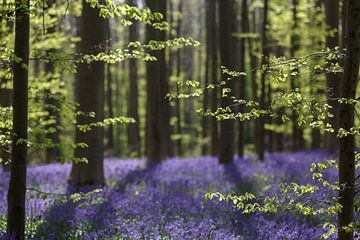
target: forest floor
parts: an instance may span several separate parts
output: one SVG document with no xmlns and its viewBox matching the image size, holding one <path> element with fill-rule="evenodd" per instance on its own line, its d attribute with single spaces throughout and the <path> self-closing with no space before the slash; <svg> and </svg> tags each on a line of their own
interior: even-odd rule
<svg viewBox="0 0 360 240">
<path fill-rule="evenodd" d="M 236 159 L 233 164 L 225 166 L 218 165 L 216 157 L 201 157 L 185 159 L 171 159 L 151 169 L 144 169 L 144 160 L 125 160 L 109 159 L 105 161 L 105 171 L 107 186 L 100 192 L 94 193 L 80 200 L 77 194 L 70 199 L 62 195 L 44 195 L 30 190 L 27 194 L 27 235 L 29 239 L 225 239 L 302 239 L 306 240 L 319 239 L 323 231 L 321 218 L 305 218 L 291 212 L 280 212 L 276 214 L 259 214 L 243 215 L 229 202 L 214 200 L 206 201 L 205 194 L 216 192 L 238 194 L 251 191 L 257 195 L 276 194 L 278 190 L 277 185 L 280 181 L 294 181 L 303 184 L 313 181 L 310 171 L 310 163 L 328 160 L 329 156 L 320 152 L 279 153 L 267 155 L 264 163 L 257 162 L 250 156 Z M 28 185 L 47 193 L 65 194 L 68 190 L 67 179 L 72 165 L 51 164 L 40 166 L 30 166 L 28 170 Z M 6 211 L 6 197 L 9 174 L 0 170 L 0 198 L 3 204 L 0 205 L 0 236 L 5 233 Z M 316 202 L 317 197 L 323 198 L 330 193 L 320 192 L 311 196 L 312 200 Z M 329 178 L 336 179 L 336 171 L 327 174 Z"/>
</svg>

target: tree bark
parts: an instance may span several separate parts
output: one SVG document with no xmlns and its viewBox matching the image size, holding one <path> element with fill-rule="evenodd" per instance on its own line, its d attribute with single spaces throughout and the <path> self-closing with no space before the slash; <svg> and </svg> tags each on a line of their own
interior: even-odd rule
<svg viewBox="0 0 360 240">
<path fill-rule="evenodd" d="M 268 15 L 268 0 L 264 0 L 263 18 L 262 31 L 262 66 L 263 66 L 268 64 L 269 50 L 268 45 L 267 47 L 268 41 L 267 35 Z M 259 127 L 257 139 L 258 145 L 257 143 L 257 148 L 259 160 L 263 161 L 264 160 L 265 148 L 265 117 L 261 116 L 259 119 L 259 123 L 258 127 Z M 260 90 L 261 90 L 259 102 L 260 102 L 260 108 L 265 110 L 266 106 L 266 70 L 261 73 L 261 79 Z"/>
<path fill-rule="evenodd" d="M 54 132 L 51 131 L 46 134 L 46 138 L 50 140 L 55 146 L 50 148 L 46 148 L 46 152 L 45 157 L 47 163 L 59 161 L 61 153 L 58 145 L 60 142 L 60 130 L 59 128 L 61 124 L 61 120 L 60 113 L 61 109 L 61 104 L 57 98 L 59 94 L 52 95 L 50 90 L 47 90 L 45 94 L 45 109 L 48 113 L 48 119 L 54 122 L 48 126 L 48 129 L 54 129 Z M 55 74 L 55 69 L 54 62 L 49 61 L 45 63 L 45 72 L 48 74 Z M 51 26 L 47 31 L 48 34 L 52 34 L 56 32 L 55 26 Z M 55 4 L 55 0 L 50 0 L 52 1 L 48 1 L 48 5 L 47 8 L 51 8 Z M 55 48 L 47 51 L 49 55 L 56 52 Z M 52 82 L 52 77 L 48 81 Z"/>
<path fill-rule="evenodd" d="M 179 98 L 177 98 L 176 101 L 176 109 L 177 125 L 176 129 L 177 129 L 178 140 L 176 142 L 177 149 L 178 155 L 179 157 L 183 156 L 182 137 L 182 124 L 181 107 L 181 103 Z M 180 81 L 181 75 L 181 54 L 180 49 L 177 49 L 176 54 L 176 73 L 177 81 Z M 182 31 L 181 25 L 182 21 L 180 17 L 179 17 L 177 21 L 177 24 L 176 31 L 179 38 L 181 35 L 181 29 Z M 183 4 L 181 0 L 178 4 L 178 13 L 182 12 L 182 6 Z M 180 88 L 177 83 L 176 86 L 176 94 L 179 95 L 180 93 Z"/>
<path fill-rule="evenodd" d="M 300 37 L 297 32 L 299 27 L 298 22 L 298 12 L 299 0 L 293 0 L 293 10 L 292 12 L 293 22 L 291 40 L 290 58 L 295 58 L 297 52 L 300 48 Z M 305 142 L 303 134 L 303 130 L 302 128 L 298 126 L 298 115 L 295 110 L 293 110 L 292 115 L 292 122 L 293 120 L 292 129 L 293 149 L 291 150 L 296 151 L 303 150 L 305 146 Z M 291 78 L 291 88 L 294 92 L 296 90 L 295 89 L 299 87 L 297 82 L 297 78 L 293 75 Z M 297 68 L 296 71 L 298 71 Z"/>
<path fill-rule="evenodd" d="M 219 34 L 220 38 L 219 42 L 221 61 L 221 65 L 227 68 L 231 69 L 233 66 L 233 62 L 232 58 L 233 54 L 232 47 L 233 47 L 231 33 L 232 35 L 232 18 L 233 4 L 232 0 L 221 0 L 218 2 L 219 6 L 218 13 L 219 11 Z M 234 152 L 234 142 L 235 138 L 234 127 L 234 120 L 230 119 L 228 120 L 222 120 L 220 124 L 221 132 L 220 130 L 219 157 L 219 163 L 223 164 L 227 164 L 233 162 Z M 228 76 L 222 74 L 222 81 L 227 82 L 225 86 L 222 86 L 222 89 L 229 88 L 233 91 L 229 94 L 234 94 L 235 86 L 235 80 L 229 81 L 227 80 Z M 233 102 L 231 98 L 222 96 L 221 101 L 221 107 L 224 108 L 230 106 Z"/>
<path fill-rule="evenodd" d="M 328 29 L 326 37 L 326 46 L 331 49 L 333 49 L 340 46 L 339 31 L 339 1 L 329 0 L 324 0 L 326 19 L 327 29 Z M 333 117 L 328 119 L 328 124 L 329 122 L 337 133 L 339 126 L 339 115 L 337 114 L 339 110 L 339 105 L 337 99 L 340 95 L 340 89 L 341 73 L 328 73 L 326 76 L 328 104 L 333 107 L 329 111 Z M 336 151 L 338 142 L 335 133 L 327 133 L 325 139 L 325 144 L 327 152 L 332 152 Z M 332 61 L 332 63 L 336 64 L 336 61 Z"/>
<path fill-rule="evenodd" d="M 15 3 L 15 36 L 14 55 L 22 60 L 13 62 L 13 130 L 12 153 L 11 172 L 8 193 L 8 200 L 7 231 L 9 238 L 13 237 L 16 239 L 25 239 L 25 203 L 27 156 L 27 144 L 28 134 L 27 130 L 28 126 L 28 74 L 29 52 L 30 27 L 29 12 L 29 0 L 24 1 L 18 0 Z"/>
<path fill-rule="evenodd" d="M 147 117 L 146 125 L 147 123 L 146 154 L 149 165 L 153 165 L 158 163 L 165 159 L 169 154 L 170 131 L 169 118 L 169 101 L 165 98 L 169 90 L 168 80 L 166 77 L 166 67 L 165 50 L 153 52 L 153 54 L 158 60 L 153 62 L 149 62 L 146 64 L 147 78 Z M 147 0 L 146 5 L 153 11 L 162 13 L 166 21 L 167 1 L 165 0 Z M 150 26 L 146 26 L 146 41 L 155 40 L 164 41 L 166 38 L 166 33 L 162 31 L 159 31 Z"/>
<path fill-rule="evenodd" d="M 206 87 L 210 84 L 211 60 L 211 27 L 212 27 L 210 23 L 211 21 L 211 17 L 210 19 L 211 14 L 210 9 L 211 4 L 210 1 L 212 0 L 206 0 L 205 5 L 206 3 L 206 14 L 205 12 L 206 20 L 205 22 L 206 26 L 206 50 L 205 71 L 205 89 L 203 101 L 203 108 L 206 112 L 209 108 L 209 103 L 210 101 L 209 96 L 210 92 L 208 88 Z M 203 143 L 202 150 L 202 155 L 207 155 L 209 151 L 208 150 L 208 137 L 209 133 L 208 129 L 210 125 L 210 119 L 207 117 L 203 116 L 202 121 L 202 135 L 203 139 L 207 142 Z"/>
<path fill-rule="evenodd" d="M 354 221 L 354 203 L 355 181 L 355 138 L 353 134 L 339 139 L 339 182 L 340 186 L 339 197 L 339 203 L 342 207 L 342 211 L 338 213 L 338 225 L 339 229 L 338 236 L 338 240 L 351 240 L 354 238 L 353 231 L 347 232 L 342 228 L 345 227 Z M 359 75 L 360 35 L 360 1 L 356 0 L 348 0 L 346 3 L 346 22 L 345 45 L 347 50 L 341 89 L 341 98 L 355 99 L 356 95 L 356 89 Z M 354 126 L 355 106 L 352 104 L 340 104 L 339 121 L 339 127 L 348 131 Z"/>
<path fill-rule="evenodd" d="M 93 62 L 89 64 L 81 63 L 78 65 L 76 89 L 76 102 L 79 103 L 79 110 L 85 113 L 95 112 L 95 117 L 90 117 L 86 115 L 81 115 L 77 116 L 77 124 L 83 125 L 95 122 L 103 121 L 104 117 L 104 77 L 105 67 L 103 62 Z M 83 163 L 73 164 L 71 172 L 70 182 L 75 185 L 79 186 L 86 185 L 101 185 L 105 184 L 103 168 L 104 136 L 104 128 L 94 128 L 87 132 L 81 132 L 77 127 L 75 139 L 76 143 L 86 143 L 89 147 L 81 149 L 76 149 L 75 156 L 79 158 L 86 158 L 89 163 Z M 99 10 L 92 8 L 83 0 L 82 16 L 80 19 L 80 32 L 81 41 L 79 44 L 79 52 L 86 53 L 96 54 L 104 50 L 106 43 L 106 20 L 99 16 Z"/>
<path fill-rule="evenodd" d="M 136 123 L 128 125 L 127 134 L 128 132 L 128 149 L 130 156 L 135 157 L 141 157 L 141 149 L 139 124 L 138 103 L 138 64 L 136 59 L 130 59 L 129 64 L 129 78 L 130 82 L 129 87 L 128 116 L 134 118 L 136 121 Z M 134 22 L 129 28 L 129 41 L 131 42 L 138 41 L 139 36 L 138 31 L 138 22 Z M 137 1 L 133 0 L 128 0 L 128 5 L 136 5 Z"/>
<path fill-rule="evenodd" d="M 209 55 L 210 60 L 209 64 L 210 66 L 209 78 L 209 82 L 215 86 L 219 85 L 218 84 L 218 55 L 217 48 L 218 50 L 217 35 L 217 9 L 217 0 L 207 0 L 206 4 L 208 5 L 207 12 L 208 10 L 207 17 L 207 21 L 206 21 L 208 32 L 207 32 L 209 39 L 208 43 L 210 50 Z M 218 154 L 219 135 L 218 132 L 218 121 L 214 118 L 210 118 L 210 126 L 211 134 L 210 138 L 211 144 L 211 156 L 217 156 Z M 218 105 L 218 91 L 216 86 L 210 93 L 210 104 L 211 112 L 216 112 Z"/>
<path fill-rule="evenodd" d="M 248 7 L 247 0 L 243 0 L 242 2 L 241 9 L 241 32 L 245 34 L 250 32 L 249 31 L 248 12 Z M 244 153 L 245 141 L 244 123 L 241 121 L 239 121 L 238 128 L 238 153 L 239 157 L 243 157 Z M 245 43 L 246 41 L 245 37 L 240 39 L 239 48 L 239 64 L 240 62 L 239 70 L 240 72 L 244 72 L 246 71 L 245 67 L 246 53 Z M 240 99 L 246 99 L 246 80 L 247 80 L 246 76 L 241 76 L 239 80 L 238 89 Z M 245 110 L 244 105 L 241 105 L 239 111 L 243 113 Z"/>
<path fill-rule="evenodd" d="M 113 96 L 113 88 L 112 90 L 113 77 L 111 69 L 112 64 L 107 63 L 106 66 L 106 101 L 108 109 L 108 115 L 109 119 L 114 117 Z M 113 156 L 114 154 L 114 150 L 115 146 L 114 141 L 114 129 L 113 125 L 109 125 L 107 131 L 107 148 L 109 156 Z M 112 36 L 111 31 L 110 20 L 106 20 L 107 40 L 108 53 L 109 53 L 111 48 L 112 48 Z"/>
</svg>

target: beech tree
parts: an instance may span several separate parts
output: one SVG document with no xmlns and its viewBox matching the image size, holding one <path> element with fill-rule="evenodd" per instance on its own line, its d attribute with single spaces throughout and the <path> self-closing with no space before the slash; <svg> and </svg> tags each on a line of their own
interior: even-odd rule
<svg viewBox="0 0 360 240">
<path fill-rule="evenodd" d="M 100 61 L 88 63 L 79 63 L 76 76 L 76 86 L 75 93 L 76 101 L 79 105 L 79 110 L 84 113 L 77 116 L 77 125 L 85 125 L 94 122 L 101 122 L 104 118 L 104 62 Z M 76 130 L 75 143 L 84 143 L 88 146 L 85 148 L 76 148 L 75 155 L 78 159 L 87 158 L 87 163 L 82 162 L 73 164 L 69 181 L 75 185 L 79 186 L 86 185 L 103 185 L 105 182 L 103 168 L 104 132 L 103 128 L 97 127 L 89 131 L 83 132 L 78 127 Z M 93 8 L 83 0 L 82 7 L 82 14 L 80 19 L 79 32 L 81 40 L 78 45 L 78 52 L 96 54 L 103 51 L 106 46 L 106 20 L 99 16 L 99 9 Z M 91 116 L 92 111 L 96 116 Z"/>
<path fill-rule="evenodd" d="M 208 64 L 207 68 L 208 80 L 209 84 L 213 84 L 215 87 L 218 83 L 218 54 L 217 50 L 218 46 L 217 41 L 217 14 L 217 0 L 206 0 L 206 26 L 207 58 L 208 58 L 207 63 Z M 210 120 L 210 140 L 211 156 L 217 156 L 218 152 L 219 137 L 218 136 L 218 123 L 216 119 L 212 118 Z M 218 92 L 217 88 L 213 88 L 209 93 L 210 108 L 212 112 L 215 112 L 218 106 Z"/>
<path fill-rule="evenodd" d="M 139 125 L 138 102 L 138 66 L 137 59 L 129 59 L 129 82 L 130 80 L 129 88 L 128 111 L 128 116 L 134 118 L 136 122 L 128 125 L 127 134 L 128 132 L 128 151 L 131 156 L 137 157 L 141 157 L 141 149 L 140 134 Z M 129 42 L 133 42 L 138 40 L 138 32 L 139 30 L 137 21 L 133 23 L 129 28 Z M 136 6 L 136 0 L 129 0 L 128 3 L 129 5 Z"/>
<path fill-rule="evenodd" d="M 21 239 L 25 239 L 25 204 L 26 182 L 27 158 L 28 120 L 28 75 L 29 53 L 30 27 L 29 10 L 30 4 L 30 0 L 15 0 L 15 35 L 14 54 L 17 58 L 13 63 L 13 130 L 12 149 L 11 170 L 9 187 L 8 192 L 8 204 L 7 227 L 7 231 L 9 238 Z"/>
<path fill-rule="evenodd" d="M 354 204 L 355 182 L 355 138 L 353 134 L 348 134 L 339 138 L 339 182 L 340 186 L 339 195 L 339 202 L 343 208 L 338 214 L 338 226 L 339 230 L 338 237 L 339 240 L 350 240 L 354 238 L 352 227 L 348 232 L 345 228 L 350 226 L 350 225 L 354 220 Z M 345 1 L 344 7 L 346 7 L 345 39 L 346 55 L 341 90 L 341 98 L 351 100 L 356 98 L 356 92 L 359 75 L 360 35 L 360 1 L 356 0 Z M 350 132 L 355 125 L 355 107 L 352 101 L 348 102 L 346 101 L 340 104 L 339 119 L 339 128 Z"/>
<path fill-rule="evenodd" d="M 324 3 L 325 7 L 326 23 L 327 27 L 326 44 L 327 48 L 333 49 L 340 46 L 339 31 L 339 1 L 325 0 Z M 332 116 L 328 120 L 336 132 L 339 127 L 339 115 L 337 114 L 339 110 L 339 105 L 336 99 L 340 97 L 340 91 L 341 73 L 331 73 L 326 75 L 327 88 L 326 90 L 328 98 L 328 104 L 333 107 L 329 111 Z M 325 139 L 325 145 L 327 151 L 332 152 L 337 149 L 337 141 L 335 133 L 327 133 Z M 331 63 L 336 64 L 334 61 Z"/>
<path fill-rule="evenodd" d="M 218 11 L 219 15 L 219 36 L 220 34 L 219 43 L 221 61 L 221 65 L 226 68 L 232 68 L 233 66 L 232 55 L 233 57 L 232 40 L 232 12 L 234 11 L 233 2 L 232 0 L 220 0 L 218 3 L 219 7 Z M 219 162 L 225 164 L 233 162 L 235 142 L 234 144 L 235 137 L 234 120 L 228 119 L 220 122 L 220 135 L 219 158 Z M 232 104 L 232 99 L 228 96 L 224 96 L 225 90 L 223 90 L 227 88 L 232 90 L 232 95 L 235 90 L 235 81 L 229 81 L 227 74 L 222 74 L 222 81 L 227 82 L 221 89 L 223 95 L 221 99 L 221 107 L 226 108 Z"/>
<path fill-rule="evenodd" d="M 270 53 L 267 45 L 268 43 L 267 31 L 268 19 L 268 13 L 269 5 L 268 0 L 264 0 L 263 18 L 262 27 L 262 43 L 261 41 L 262 49 L 262 65 L 266 66 L 268 63 L 268 58 Z M 256 140 L 257 142 L 257 153 L 260 160 L 264 160 L 265 148 L 265 117 L 261 116 L 258 121 L 259 122 L 258 126 L 259 128 L 258 132 L 258 136 Z M 261 109 L 265 109 L 266 107 L 266 70 L 261 72 L 260 93 L 259 103 Z"/>
<path fill-rule="evenodd" d="M 167 75 L 165 52 L 164 50 L 154 51 L 153 55 L 157 60 L 155 61 L 147 62 L 146 66 L 147 78 L 147 97 L 146 130 L 146 156 L 150 165 L 157 164 L 169 156 L 170 132 L 170 111 L 169 102 L 166 96 L 169 92 L 169 85 Z M 152 11 L 161 13 L 166 21 L 167 1 L 165 0 L 147 0 L 146 4 Z M 148 25 L 146 27 L 146 39 L 148 43 L 150 40 L 165 41 L 166 39 L 166 34 L 164 31 L 160 31 Z"/>
</svg>

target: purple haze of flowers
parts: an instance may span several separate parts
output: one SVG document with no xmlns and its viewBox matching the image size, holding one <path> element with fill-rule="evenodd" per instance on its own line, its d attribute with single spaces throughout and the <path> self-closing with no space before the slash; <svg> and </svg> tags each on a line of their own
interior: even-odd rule
<svg viewBox="0 0 360 240">
<path fill-rule="evenodd" d="M 60 202 L 51 197 L 44 200 L 29 192 L 26 208 L 28 218 L 27 231 L 28 239 L 219 239 L 302 239 L 306 240 L 319 239 L 322 233 L 321 222 L 308 220 L 290 213 L 275 215 L 243 215 L 234 209 L 231 203 L 212 201 L 205 201 L 204 195 L 208 192 L 215 192 L 241 194 L 247 191 L 258 191 L 264 188 L 267 192 L 278 191 L 273 187 L 256 185 L 262 182 L 266 185 L 273 184 L 288 178 L 304 183 L 312 180 L 309 171 L 311 163 L 330 159 L 324 152 L 302 152 L 293 154 L 282 153 L 267 155 L 265 163 L 258 163 L 250 156 L 235 159 L 234 165 L 219 166 L 215 157 L 200 157 L 188 159 L 171 159 L 153 168 L 144 169 L 145 160 L 126 160 L 108 159 L 105 163 L 105 173 L 108 183 L 102 192 L 94 194 L 90 200 L 99 197 L 105 198 L 102 203 L 82 206 L 82 200 L 78 202 Z M 66 193 L 68 188 L 67 181 L 71 165 L 50 164 L 52 165 L 32 166 L 28 169 L 28 186 L 50 193 Z M 3 203 L 0 207 L 0 216 L 4 219 L 6 212 L 6 197 L 9 174 L 1 170 L 0 197 Z M 326 173 L 330 179 L 336 179 L 335 170 Z M 0 225 L 0 237 L 5 235 L 4 226 Z M 321 193 L 316 197 L 321 197 L 326 193 Z"/>
</svg>

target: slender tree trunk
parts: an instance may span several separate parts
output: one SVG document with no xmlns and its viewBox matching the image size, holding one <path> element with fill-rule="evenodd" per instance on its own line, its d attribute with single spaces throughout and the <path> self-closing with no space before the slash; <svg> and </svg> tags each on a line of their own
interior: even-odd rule
<svg viewBox="0 0 360 240">
<path fill-rule="evenodd" d="M 248 12 L 248 7 L 247 0 L 243 0 L 242 2 L 241 11 L 241 32 L 245 34 L 250 32 L 249 31 Z M 244 153 L 245 141 L 244 123 L 240 121 L 238 127 L 239 138 L 238 141 L 238 151 L 239 157 L 243 157 Z M 245 44 L 246 40 L 247 39 L 243 38 L 240 41 L 239 51 L 240 57 L 240 62 L 239 70 L 240 72 L 244 72 L 246 71 L 245 67 L 246 51 Z M 239 95 L 241 99 L 246 99 L 246 76 L 242 76 L 239 80 L 238 88 Z M 244 112 L 245 110 L 244 105 L 241 105 L 239 110 L 240 112 Z"/>
<path fill-rule="evenodd" d="M 177 129 L 178 140 L 176 141 L 177 149 L 178 156 L 183 156 L 182 137 L 182 123 L 181 108 L 181 104 L 180 99 L 176 98 L 176 105 Z M 180 49 L 177 49 L 176 54 L 176 73 L 177 81 L 180 81 L 181 75 L 181 54 Z M 177 24 L 176 31 L 179 38 L 181 35 L 181 25 L 182 21 L 180 17 L 179 17 L 177 21 Z M 178 5 L 178 13 L 182 12 L 182 1 L 180 1 Z M 179 95 L 180 93 L 180 88 L 177 83 L 176 86 L 176 94 Z"/>
<path fill-rule="evenodd" d="M 227 68 L 233 68 L 232 53 L 233 55 L 232 46 L 232 18 L 233 4 L 232 0 L 222 0 L 218 2 L 219 6 L 218 13 L 219 11 L 219 30 L 220 42 L 219 42 L 221 61 L 221 65 Z M 219 163 L 226 164 L 233 162 L 234 152 L 234 142 L 235 138 L 234 127 L 234 120 L 230 119 L 228 120 L 222 120 L 220 124 L 221 128 L 220 135 L 219 158 Z M 235 86 L 235 80 L 227 81 L 228 76 L 222 74 L 222 80 L 228 83 L 224 86 L 222 86 L 222 89 L 229 88 L 233 91 L 229 94 L 234 94 Z M 224 108 L 230 106 L 233 102 L 231 98 L 222 96 L 221 101 L 221 107 Z"/>
<path fill-rule="evenodd" d="M 351 134 L 347 136 L 339 139 L 339 184 L 342 186 L 339 192 L 339 202 L 343 208 L 338 214 L 338 225 L 339 229 L 338 238 L 340 240 L 353 240 L 353 231 L 346 232 L 343 228 L 348 226 L 354 219 L 354 203 L 355 181 L 355 137 Z M 347 9 L 346 14 L 347 15 L 345 40 L 347 52 L 341 89 L 341 98 L 355 99 L 356 95 L 356 89 L 359 75 L 360 35 L 360 1 L 356 0 L 348 0 L 345 5 Z M 354 126 L 355 106 L 352 104 L 340 104 L 339 121 L 339 127 L 348 131 Z"/>
<path fill-rule="evenodd" d="M 48 163 L 59 161 L 61 153 L 58 145 L 60 142 L 60 130 L 59 128 L 61 124 L 61 120 L 60 113 L 61 109 L 61 104 L 57 98 L 60 94 L 56 94 L 55 96 L 52 95 L 50 90 L 45 92 L 45 109 L 49 115 L 48 119 L 54 122 L 48 126 L 48 129 L 54 129 L 54 131 L 50 131 L 46 134 L 46 138 L 50 140 L 55 146 L 50 148 L 46 148 L 45 160 Z M 55 67 L 53 62 L 46 62 L 45 65 L 45 72 L 48 74 L 55 74 Z M 56 32 L 55 26 L 51 26 L 47 31 L 48 34 L 52 34 Z M 50 0 L 52 1 L 48 1 L 48 8 L 52 8 L 55 3 L 55 0 Z M 48 53 L 49 55 L 56 52 L 56 50 L 49 50 Z M 48 81 L 52 82 L 52 77 Z"/>
<path fill-rule="evenodd" d="M 268 0 L 264 0 L 263 18 L 262 33 L 262 47 L 263 55 L 262 64 L 263 66 L 268 64 L 269 50 L 268 45 L 267 30 L 266 28 L 268 24 Z M 259 120 L 259 130 L 257 138 L 258 144 L 258 154 L 259 160 L 263 161 L 264 159 L 265 147 L 265 117 L 260 117 Z M 265 110 L 266 106 L 266 70 L 261 73 L 261 83 L 260 88 L 261 92 L 260 97 L 260 108 Z"/>
<path fill-rule="evenodd" d="M 113 102 L 113 96 L 112 98 L 113 92 L 112 85 L 113 81 L 113 77 L 111 69 L 112 64 L 107 63 L 106 66 L 106 101 L 108 109 L 108 117 L 113 119 L 114 115 Z M 115 149 L 114 140 L 114 129 L 113 125 L 109 125 L 107 131 L 107 136 L 108 140 L 107 144 L 107 148 L 109 156 L 113 156 L 114 154 L 114 147 Z M 108 53 L 109 53 L 112 47 L 112 36 L 111 31 L 110 20 L 106 20 L 107 40 Z"/>
<path fill-rule="evenodd" d="M 329 0 L 324 0 L 325 8 L 327 29 L 328 29 L 326 37 L 326 46 L 331 49 L 333 49 L 340 46 L 339 31 L 339 1 Z M 341 73 L 330 73 L 326 75 L 328 104 L 333 107 L 329 111 L 333 117 L 328 119 L 328 121 L 337 132 L 339 125 L 339 115 L 338 117 L 339 105 L 337 99 L 340 95 L 340 89 Z M 335 133 L 327 133 L 325 140 L 326 150 L 330 152 L 336 151 L 338 142 Z M 338 62 L 334 61 L 332 63 L 336 64 Z"/>
<path fill-rule="evenodd" d="M 208 43 L 210 50 L 209 54 L 210 62 L 210 71 L 209 73 L 210 83 L 216 86 L 218 85 L 218 55 L 217 48 L 218 50 L 217 37 L 217 5 L 217 0 L 207 0 L 208 9 L 206 25 L 209 30 L 208 34 L 209 36 L 209 43 Z M 219 135 L 218 132 L 218 121 L 214 118 L 210 118 L 211 142 L 211 156 L 217 156 L 218 154 Z M 218 107 L 218 93 L 217 86 L 210 92 L 210 104 L 211 112 L 215 112 Z"/>
<path fill-rule="evenodd" d="M 298 7 L 299 3 L 297 2 L 300 0 L 293 0 L 293 12 L 292 10 L 293 18 L 293 22 L 291 40 L 291 45 L 290 54 L 291 58 L 295 58 L 297 52 L 300 48 L 300 37 L 297 32 L 298 30 Z M 292 131 L 293 145 L 293 151 L 298 151 L 304 149 L 305 145 L 305 143 L 303 135 L 303 129 L 301 129 L 298 125 L 298 115 L 295 110 L 293 110 L 292 115 L 293 127 Z M 297 88 L 299 87 L 295 76 L 291 76 L 291 88 L 293 91 Z"/>
<path fill-rule="evenodd" d="M 311 148 L 312 150 L 316 150 L 321 149 L 322 145 L 322 136 L 319 128 L 312 128 L 311 133 L 311 140 L 312 138 Z M 322 20 L 318 20 L 318 15 L 319 17 L 322 13 L 323 15 L 322 4 L 322 0 L 316 0 L 315 4 L 314 2 L 314 6 L 316 9 L 315 14 L 313 14 L 311 23 L 309 23 L 309 27 L 315 23 L 316 23 L 316 26 L 320 29 L 322 24 Z M 317 50 L 321 50 L 323 42 L 319 37 L 315 37 L 312 39 L 313 45 L 317 47 Z M 323 89 L 317 88 L 314 92 L 313 88 L 310 90 L 312 96 L 314 94 L 323 95 Z M 313 2 L 310 0 L 308 0 L 308 3 L 310 4 Z"/>
<path fill-rule="evenodd" d="M 129 64 L 129 78 L 130 82 L 128 110 L 128 115 L 136 120 L 136 123 L 128 125 L 127 134 L 128 132 L 128 148 L 130 156 L 139 157 L 141 156 L 141 148 L 139 124 L 138 103 L 138 64 L 136 59 L 130 59 Z M 131 42 L 138 41 L 139 37 L 138 30 L 138 23 L 134 22 L 129 28 L 129 41 Z M 136 0 L 128 0 L 128 4 L 136 6 Z"/>
<path fill-rule="evenodd" d="M 258 65 L 257 57 L 255 53 L 255 49 L 252 38 L 248 38 L 248 45 L 251 71 L 252 95 L 253 101 L 257 102 L 259 101 L 258 94 L 258 87 L 257 74 L 255 70 Z M 255 10 L 253 11 L 252 28 L 250 31 L 250 22 L 249 9 L 247 0 L 245 0 L 246 6 L 246 8 L 244 5 L 244 11 L 246 11 L 243 16 L 246 16 L 243 20 L 246 27 L 248 33 L 249 32 L 256 33 L 256 14 Z M 253 134 L 255 146 L 255 149 L 256 153 L 260 153 L 260 138 L 263 136 L 260 136 L 259 127 L 259 119 L 255 119 L 257 120 L 254 120 L 254 130 Z"/>
<path fill-rule="evenodd" d="M 79 62 L 77 75 L 76 94 L 76 102 L 79 103 L 79 110 L 85 113 L 95 112 L 95 117 L 91 117 L 86 115 L 81 115 L 77 116 L 77 124 L 83 125 L 95 122 L 103 121 L 104 117 L 104 89 L 105 67 L 103 62 L 93 62 L 89 64 Z M 77 127 L 75 139 L 76 143 L 85 143 L 89 147 L 82 149 L 77 148 L 74 155 L 78 158 L 86 158 L 89 163 L 83 163 L 73 164 L 71 172 L 70 182 L 75 185 L 79 186 L 86 185 L 101 185 L 105 184 L 103 168 L 104 136 L 104 128 L 94 128 L 87 132 L 81 132 Z M 83 53 L 85 52 L 95 54 L 105 50 L 106 42 L 106 20 L 99 16 L 99 10 L 91 8 L 90 5 L 83 0 L 82 16 L 80 19 L 80 33 L 81 41 L 79 44 L 79 52 Z"/>
<path fill-rule="evenodd" d="M 205 4 L 206 6 L 206 14 L 205 12 L 206 20 L 205 22 L 206 26 L 206 52 L 205 73 L 205 86 L 206 88 L 204 94 L 203 104 L 203 108 L 206 112 L 209 108 L 210 102 L 210 92 L 208 88 L 206 87 L 210 84 L 210 80 L 211 64 L 211 30 L 212 26 L 210 25 L 211 19 L 210 20 L 211 15 L 210 10 L 211 5 L 210 0 L 206 0 Z M 210 125 L 210 119 L 206 117 L 203 117 L 202 122 L 202 129 L 203 133 L 202 137 L 207 142 L 203 143 L 202 150 L 202 154 L 204 155 L 208 154 L 208 145 L 209 147 L 208 141 L 208 137 L 209 133 L 208 129 Z"/>
<path fill-rule="evenodd" d="M 109 118 L 113 118 L 114 116 L 113 110 L 112 93 L 112 84 L 113 80 L 112 79 L 111 64 L 106 64 L 106 72 L 107 82 L 106 80 L 107 85 L 106 90 L 107 90 L 106 99 L 108 107 L 108 116 Z M 109 154 L 113 154 L 114 147 L 114 129 L 112 125 L 111 124 L 108 128 L 107 136 L 108 140 L 107 148 L 111 153 Z"/>
<path fill-rule="evenodd" d="M 13 130 L 12 153 L 11 172 L 8 193 L 8 204 L 7 227 L 8 238 L 13 237 L 16 239 L 25 239 L 25 203 L 26 181 L 27 155 L 27 142 L 28 134 L 27 130 L 28 124 L 28 75 L 29 53 L 30 24 L 29 15 L 29 0 L 26 1 L 18 0 L 15 3 L 15 36 L 14 55 L 21 60 L 13 62 Z"/>
<path fill-rule="evenodd" d="M 157 61 L 146 63 L 147 75 L 147 142 L 146 140 L 147 148 L 147 157 L 149 165 L 157 164 L 166 158 L 169 154 L 170 131 L 169 118 L 169 101 L 165 98 L 169 90 L 168 80 L 166 77 L 166 67 L 165 50 L 154 52 L 153 56 L 157 57 Z M 153 11 L 162 13 L 166 21 L 167 0 L 147 0 L 146 5 Z M 146 38 L 147 42 L 151 40 L 166 40 L 166 32 L 159 31 L 150 26 L 146 26 Z"/>
</svg>

